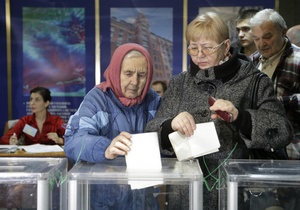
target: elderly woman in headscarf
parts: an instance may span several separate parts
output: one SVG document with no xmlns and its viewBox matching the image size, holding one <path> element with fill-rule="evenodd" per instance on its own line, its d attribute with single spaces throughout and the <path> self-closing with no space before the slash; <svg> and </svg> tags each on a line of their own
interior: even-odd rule
<svg viewBox="0 0 300 210">
<path fill-rule="evenodd" d="M 128 43 L 120 46 L 114 51 L 109 65 L 104 74 L 106 81 L 96 86 L 87 93 L 76 113 L 70 117 L 65 134 L 65 152 L 68 158 L 74 161 L 81 160 L 93 163 L 102 163 L 112 161 L 118 156 L 124 157 L 130 149 L 131 141 L 131 134 L 142 133 L 147 122 L 153 118 L 160 103 L 160 98 L 158 94 L 150 88 L 153 72 L 149 54 L 145 48 L 140 45 L 132 43 Z M 137 201 L 134 195 L 139 196 L 137 190 L 131 190 L 128 185 L 121 186 L 113 185 L 106 186 L 98 185 L 92 189 L 94 196 L 91 192 L 91 203 L 92 209 L 137 209 L 141 208 L 146 209 L 146 201 Z M 151 209 L 155 209 L 152 205 Z"/>
</svg>

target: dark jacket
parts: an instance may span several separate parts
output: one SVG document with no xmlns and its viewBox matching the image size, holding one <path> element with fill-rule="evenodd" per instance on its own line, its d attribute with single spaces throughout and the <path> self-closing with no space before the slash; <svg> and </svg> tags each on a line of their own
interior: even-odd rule
<svg viewBox="0 0 300 210">
<path fill-rule="evenodd" d="M 292 144 L 287 147 L 287 151 L 289 155 L 290 159 L 299 159 L 300 157 L 299 145 L 300 139 L 300 48 L 295 45 L 292 45 L 290 41 L 288 40 L 283 53 L 278 64 L 275 69 L 272 79 L 274 83 L 274 87 L 276 95 L 281 99 L 284 104 L 288 118 L 292 124 L 294 130 L 295 136 L 293 140 Z M 251 58 L 256 66 L 259 64 L 259 59 L 261 55 L 257 51 Z"/>
<path fill-rule="evenodd" d="M 228 123 L 222 120 L 213 120 L 215 124 L 221 146 L 218 152 L 199 158 L 201 168 L 207 183 L 211 186 L 217 181 L 213 177 L 208 174 L 212 173 L 216 177 L 218 177 L 218 167 L 221 161 L 227 158 L 238 159 L 248 159 L 249 155 L 247 148 L 262 148 L 269 151 L 285 146 L 292 140 L 292 128 L 288 120 L 285 115 L 283 106 L 277 99 L 274 93 L 272 82 L 268 77 L 264 77 L 259 84 L 257 110 L 251 110 L 250 105 L 251 101 L 250 96 L 251 79 L 257 70 L 252 63 L 243 55 L 237 53 L 231 52 L 233 55 L 228 61 L 218 66 L 204 70 L 199 70 L 197 66 L 191 62 L 191 65 L 188 70 L 172 78 L 155 118 L 148 123 L 146 127 L 146 131 L 158 131 L 161 138 L 161 144 L 164 154 L 172 154 L 172 149 L 168 137 L 169 133 L 174 132 L 171 128 L 171 120 L 181 112 L 186 111 L 193 115 L 196 123 L 202 123 L 211 121 L 210 117 L 212 113 L 209 109 L 208 98 L 210 96 L 231 101 L 239 111 L 239 115 L 236 121 L 232 123 Z M 216 189 L 211 192 L 204 190 L 204 209 L 217 209 L 217 205 L 218 201 L 217 197 L 218 193 Z"/>
</svg>

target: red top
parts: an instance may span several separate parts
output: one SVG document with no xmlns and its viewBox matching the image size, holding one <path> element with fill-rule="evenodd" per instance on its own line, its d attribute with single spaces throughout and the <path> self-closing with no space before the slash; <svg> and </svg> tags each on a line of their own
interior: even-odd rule
<svg viewBox="0 0 300 210">
<path fill-rule="evenodd" d="M 9 139 L 15 132 L 19 140 L 22 135 L 24 138 L 24 143 L 25 145 L 29 145 L 38 143 L 43 144 L 52 145 L 56 144 L 54 141 L 47 138 L 47 134 L 50 132 L 56 132 L 60 138 L 63 138 L 64 132 L 65 134 L 65 129 L 63 126 L 64 122 L 62 118 L 59 116 L 55 116 L 51 115 L 47 110 L 47 117 L 43 125 L 42 131 L 39 131 L 36 120 L 35 119 L 35 114 L 34 114 L 27 116 L 22 117 L 16 124 L 16 125 L 11 128 L 1 139 L 1 144 L 9 144 Z M 34 137 L 23 132 L 23 129 L 26 124 L 30 125 L 38 130 L 35 135 Z"/>
</svg>

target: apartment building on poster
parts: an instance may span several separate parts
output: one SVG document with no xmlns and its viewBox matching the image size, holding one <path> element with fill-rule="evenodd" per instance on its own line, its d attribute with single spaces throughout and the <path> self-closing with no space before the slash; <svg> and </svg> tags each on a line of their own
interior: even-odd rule
<svg viewBox="0 0 300 210">
<path fill-rule="evenodd" d="M 111 40 L 111 54 L 120 45 L 124 43 L 132 42 L 140 44 L 146 48 L 149 52 L 152 60 L 154 73 L 153 76 L 153 80 L 162 80 L 169 81 L 172 76 L 173 64 L 173 43 L 169 40 L 166 39 L 151 32 L 149 24 L 147 17 L 143 13 L 139 13 L 136 18 L 134 23 L 129 23 L 122 20 L 118 20 L 114 17 L 111 18 L 111 24 L 110 28 L 111 32 L 110 36 Z"/>
</svg>

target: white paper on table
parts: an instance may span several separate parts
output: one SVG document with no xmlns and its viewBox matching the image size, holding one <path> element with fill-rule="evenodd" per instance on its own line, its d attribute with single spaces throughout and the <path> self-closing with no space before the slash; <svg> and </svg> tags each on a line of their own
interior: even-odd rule
<svg viewBox="0 0 300 210">
<path fill-rule="evenodd" d="M 63 148 L 58 145 L 48 145 L 38 144 L 34 144 L 32 145 L 18 146 L 18 149 L 22 149 L 26 151 L 28 153 L 40 153 L 57 152 L 62 152 L 64 151 Z"/>
<path fill-rule="evenodd" d="M 130 175 L 132 177 L 137 173 L 141 174 L 145 173 L 145 177 L 146 176 L 152 173 L 160 174 L 162 167 L 160 152 L 158 136 L 156 132 L 152 132 L 149 133 L 132 134 L 131 140 L 132 142 L 131 149 L 125 157 L 127 167 L 127 171 L 129 175 L 129 183 L 132 189 L 139 189 L 152 186 L 159 184 L 162 184 L 162 179 L 157 180 L 153 181 L 142 181 L 144 180 L 139 181 L 130 179 Z"/>
<path fill-rule="evenodd" d="M 196 129 L 193 135 L 189 137 L 186 136 L 177 131 L 169 134 L 169 138 L 171 142 L 173 148 L 179 161 L 187 160 L 195 158 L 201 156 L 219 151 L 220 144 L 215 127 L 214 122 L 204 123 L 196 124 Z"/>
</svg>

